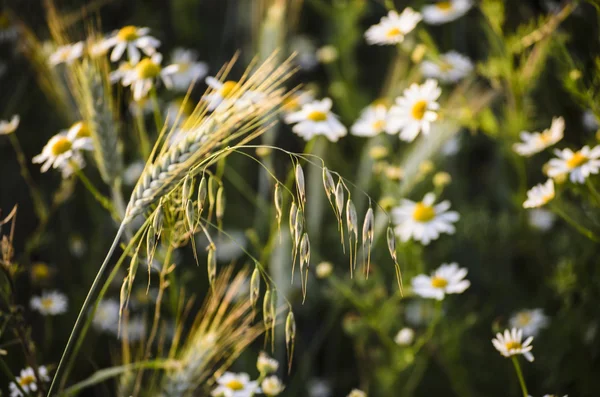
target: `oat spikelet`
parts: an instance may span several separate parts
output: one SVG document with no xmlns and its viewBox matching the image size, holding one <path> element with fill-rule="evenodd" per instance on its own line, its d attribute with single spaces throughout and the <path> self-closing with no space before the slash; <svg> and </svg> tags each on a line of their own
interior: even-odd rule
<svg viewBox="0 0 600 397">
<path fill-rule="evenodd" d="M 286 319 L 285 328 L 285 332 L 286 348 L 288 359 L 288 373 L 291 371 L 291 367 L 293 359 L 295 343 L 296 335 L 296 324 L 295 320 L 294 315 L 291 308 Z"/>
<path fill-rule="evenodd" d="M 304 206 L 306 202 L 305 179 L 304 173 L 302 168 L 300 164 L 297 164 L 295 168 L 295 175 L 297 192 L 300 200 L 300 203 L 302 207 Z"/>
<path fill-rule="evenodd" d="M 394 261 L 398 285 L 401 293 L 403 293 L 402 278 L 399 264 L 397 260 L 396 245 L 396 237 L 393 228 L 390 226 L 388 226 L 387 231 L 387 239 L 388 249 L 392 258 Z"/>
<path fill-rule="evenodd" d="M 363 260 L 364 258 L 365 249 L 367 252 L 367 257 L 366 264 L 367 262 L 366 273 L 366 277 L 368 278 L 370 270 L 371 250 L 374 238 L 374 215 L 373 211 L 371 207 L 368 208 L 363 224 L 362 233 L 362 238 Z"/>
<path fill-rule="evenodd" d="M 346 221 L 348 236 L 350 259 L 350 269 L 351 277 L 356 266 L 357 258 L 356 260 L 358 244 L 358 225 L 357 214 L 355 206 L 353 202 L 348 198 L 346 205 Z"/>
</svg>

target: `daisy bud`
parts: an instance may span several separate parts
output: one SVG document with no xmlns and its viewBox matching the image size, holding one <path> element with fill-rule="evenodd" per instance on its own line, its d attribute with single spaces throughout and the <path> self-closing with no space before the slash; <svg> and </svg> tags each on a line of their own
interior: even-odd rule
<svg viewBox="0 0 600 397">
<path fill-rule="evenodd" d="M 451 183 L 452 179 L 449 173 L 445 172 L 438 172 L 434 175 L 433 179 L 433 183 L 435 187 L 441 188 Z"/>
<path fill-rule="evenodd" d="M 333 265 L 329 262 L 321 262 L 316 266 L 315 271 L 317 277 L 321 279 L 327 278 L 328 277 L 332 274 L 333 270 Z"/>
<path fill-rule="evenodd" d="M 264 394 L 269 397 L 277 396 L 284 390 L 284 386 L 281 381 L 277 376 L 269 376 L 264 379 L 261 383 L 261 389 Z"/>
<path fill-rule="evenodd" d="M 305 179 L 303 170 L 299 163 L 297 164 L 295 168 L 296 187 L 297 187 L 298 194 L 302 203 L 306 203 L 305 183 Z"/>
<path fill-rule="evenodd" d="M 380 145 L 372 146 L 369 150 L 369 156 L 374 160 L 381 160 L 388 156 L 389 152 L 388 148 L 384 146 Z"/>
</svg>

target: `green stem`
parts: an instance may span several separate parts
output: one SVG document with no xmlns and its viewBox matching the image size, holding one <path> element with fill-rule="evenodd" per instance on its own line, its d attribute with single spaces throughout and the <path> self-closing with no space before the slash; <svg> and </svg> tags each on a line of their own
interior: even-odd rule
<svg viewBox="0 0 600 397">
<path fill-rule="evenodd" d="M 600 205 L 600 192 L 598 192 L 598 191 L 591 180 L 591 178 L 587 178 L 586 180 L 586 184 L 590 190 L 597 204 Z"/>
<path fill-rule="evenodd" d="M 523 395 L 523 397 L 528 397 L 528 393 L 524 378 L 522 372 L 520 365 L 516 356 L 512 356 L 512 361 L 514 365 Z"/>
<path fill-rule="evenodd" d="M 600 238 L 595 233 L 581 225 L 567 214 L 566 212 L 561 209 L 556 205 L 552 205 L 551 208 L 556 213 L 580 233 L 591 240 L 595 242 L 600 242 Z"/>
<path fill-rule="evenodd" d="M 47 397 L 51 397 L 53 392 L 58 385 L 65 368 L 66 362 L 70 354 L 78 335 L 79 334 L 84 323 L 88 308 L 92 302 L 93 298 L 101 284 L 101 280 L 107 268 L 112 255 L 118 246 L 120 238 L 124 230 L 124 224 L 121 224 L 110 248 L 96 276 L 81 308 L 74 326 L 62 355 L 48 392 Z"/>
<path fill-rule="evenodd" d="M 80 169 L 76 168 L 75 172 L 78 177 L 86 188 L 94 197 L 106 210 L 110 212 L 111 216 L 117 220 L 119 220 L 119 214 L 115 210 L 113 206 L 111 201 L 99 191 Z"/>
<path fill-rule="evenodd" d="M 148 158 L 151 152 L 150 144 L 150 140 L 147 132 L 145 124 L 143 111 L 140 104 L 138 102 L 138 108 L 135 115 L 136 123 L 139 136 L 140 144 L 140 149 L 142 157 L 145 161 Z"/>
</svg>

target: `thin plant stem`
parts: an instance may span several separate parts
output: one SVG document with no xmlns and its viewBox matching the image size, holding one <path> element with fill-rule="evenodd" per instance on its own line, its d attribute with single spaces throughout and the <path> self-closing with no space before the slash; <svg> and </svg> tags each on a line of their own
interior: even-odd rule
<svg viewBox="0 0 600 397">
<path fill-rule="evenodd" d="M 101 284 L 101 280 L 108 267 L 111 258 L 119 243 L 120 238 L 124 230 L 124 224 L 121 224 L 118 230 L 111 246 L 95 278 L 77 317 L 76 321 L 67 343 L 47 394 L 47 397 L 51 397 L 58 384 L 65 369 L 65 365 L 80 331 L 84 323 L 88 308 L 92 302 L 97 291 Z"/>
<path fill-rule="evenodd" d="M 552 210 L 556 213 L 580 233 L 591 240 L 595 242 L 600 242 L 600 238 L 593 232 L 580 224 L 572 218 L 564 211 L 556 205 L 551 206 Z"/>
<path fill-rule="evenodd" d="M 516 356 L 512 356 L 512 361 L 514 365 L 517 376 L 519 380 L 520 385 L 523 395 L 523 397 L 528 397 L 528 393 L 524 378 L 522 372 L 520 365 Z"/>
<path fill-rule="evenodd" d="M 598 192 L 598 191 L 591 180 L 591 178 L 587 178 L 586 183 L 589 189 L 594 197 L 596 204 L 600 205 L 600 192 Z"/>
<path fill-rule="evenodd" d="M 157 134 L 159 134 L 162 129 L 162 118 L 158 101 L 157 97 L 156 88 L 153 86 L 150 92 L 150 98 L 152 103 L 153 109 L 154 120 L 155 122 Z"/>
<path fill-rule="evenodd" d="M 119 215 L 114 208 L 110 199 L 103 195 L 93 184 L 85 175 L 80 169 L 76 169 L 76 174 L 81 181 L 85 187 L 93 196 L 106 210 L 110 212 L 111 216 L 116 220 L 121 220 Z"/>
<path fill-rule="evenodd" d="M 141 154 L 143 159 L 146 160 L 150 154 L 151 151 L 150 146 L 150 140 L 146 129 L 143 112 L 139 103 L 137 103 L 138 108 L 135 115 L 136 123 L 139 136 L 140 144 L 140 148 Z"/>
</svg>

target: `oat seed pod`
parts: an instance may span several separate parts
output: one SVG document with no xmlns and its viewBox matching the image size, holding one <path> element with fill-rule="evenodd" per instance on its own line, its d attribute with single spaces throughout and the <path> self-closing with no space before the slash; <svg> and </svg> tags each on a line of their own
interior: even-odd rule
<svg viewBox="0 0 600 397">
<path fill-rule="evenodd" d="M 303 270 L 305 263 L 307 268 L 309 267 L 310 257 L 310 243 L 309 238 L 307 233 L 303 233 L 302 238 L 300 244 L 300 265 L 301 271 Z"/>
<path fill-rule="evenodd" d="M 203 175 L 200 182 L 198 190 L 197 200 L 198 212 L 199 216 L 200 216 L 204 208 L 205 201 L 207 196 L 207 181 L 205 176 Z"/>
<path fill-rule="evenodd" d="M 355 239 L 357 239 L 358 233 L 357 215 L 356 208 L 353 202 L 348 198 L 346 205 L 346 219 L 348 231 L 349 234 L 352 233 L 355 235 Z"/>
<path fill-rule="evenodd" d="M 119 324 L 120 326 L 120 321 L 123 310 L 126 306 L 129 299 L 131 289 L 129 287 L 130 282 L 129 277 L 130 276 L 126 276 L 123 281 L 120 291 L 120 296 L 119 317 Z"/>
<path fill-rule="evenodd" d="M 363 224 L 362 233 L 362 243 L 364 248 L 365 243 L 368 243 L 369 247 L 372 245 L 374 238 L 374 215 L 373 211 L 371 207 L 368 208 Z"/>
<path fill-rule="evenodd" d="M 295 166 L 295 171 L 296 185 L 300 201 L 303 205 L 306 201 L 305 180 L 305 179 L 303 170 L 299 163 Z"/>
<path fill-rule="evenodd" d="M 268 287 L 263 298 L 263 319 L 264 325 L 267 330 L 271 328 L 271 325 L 273 320 L 271 310 L 271 306 L 272 302 L 271 297 L 271 289 L 269 288 Z"/>
<path fill-rule="evenodd" d="M 323 167 L 323 182 L 325 191 L 328 197 L 335 194 L 336 188 L 331 172 L 326 168 L 328 167 Z"/>
<path fill-rule="evenodd" d="M 217 271 L 217 265 L 216 250 L 212 244 L 211 246 L 209 246 L 207 262 L 207 270 L 209 282 L 211 286 L 214 286 L 214 283 L 216 279 Z"/>
<path fill-rule="evenodd" d="M 208 194 L 209 210 L 212 214 L 212 209 L 214 208 L 215 200 L 215 194 L 214 190 L 215 178 L 213 175 L 210 175 L 208 181 L 208 187 L 207 185 Z"/>
<path fill-rule="evenodd" d="M 222 220 L 223 216 L 224 216 L 225 206 L 225 202 L 224 191 L 223 186 L 219 186 L 216 196 L 216 208 L 215 213 L 218 220 Z"/>
<path fill-rule="evenodd" d="M 293 357 L 296 337 L 296 324 L 294 315 L 291 308 L 286 318 L 285 327 L 285 334 L 286 348 L 288 359 L 288 371 L 290 371 Z"/>
<path fill-rule="evenodd" d="M 258 299 L 260 295 L 260 272 L 257 266 L 255 268 L 252 274 L 250 284 L 250 299 L 253 309 L 255 309 Z"/>
<path fill-rule="evenodd" d="M 290 209 L 289 220 L 289 226 L 291 237 L 292 235 L 292 240 L 295 241 L 295 233 L 298 214 L 298 209 L 295 203 L 296 202 L 292 202 Z"/>
<path fill-rule="evenodd" d="M 388 225 L 387 232 L 387 242 L 389 251 L 391 256 L 395 263 L 397 263 L 396 246 L 396 239 L 394 231 L 392 227 Z"/>
<path fill-rule="evenodd" d="M 274 192 L 274 203 L 276 212 L 276 216 L 279 223 L 280 223 L 282 215 L 283 195 L 280 184 L 276 182 Z"/>
<path fill-rule="evenodd" d="M 195 209 L 192 201 L 188 199 L 185 208 L 185 215 L 187 224 L 190 232 L 194 232 L 196 225 L 196 218 L 195 220 L 196 214 Z"/>
<path fill-rule="evenodd" d="M 139 263 L 139 258 L 138 251 L 136 250 L 133 255 L 130 262 L 129 271 L 127 278 L 129 279 L 129 290 L 131 290 L 134 279 L 138 269 Z"/>
<path fill-rule="evenodd" d="M 182 190 L 182 196 L 183 200 L 187 200 L 191 199 L 193 193 L 194 187 L 194 179 L 191 175 L 187 175 L 184 180 Z"/>
<path fill-rule="evenodd" d="M 344 189 L 342 184 L 340 180 L 335 189 L 335 201 L 338 213 L 341 217 L 343 212 L 344 202 Z"/>
</svg>

